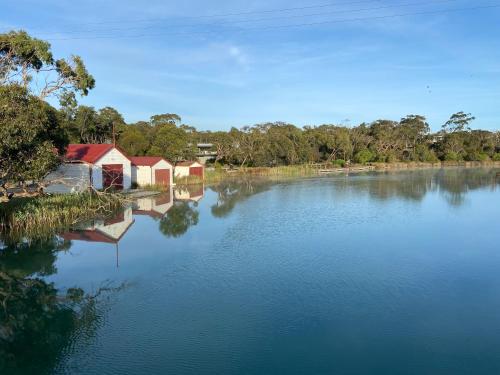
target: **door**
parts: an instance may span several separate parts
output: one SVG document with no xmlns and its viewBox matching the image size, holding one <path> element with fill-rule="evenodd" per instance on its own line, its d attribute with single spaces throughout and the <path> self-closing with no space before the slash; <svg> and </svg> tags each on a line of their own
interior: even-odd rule
<svg viewBox="0 0 500 375">
<path fill-rule="evenodd" d="M 170 170 L 168 169 L 156 169 L 155 172 L 155 184 L 158 185 L 166 186 L 170 185 Z"/>
<path fill-rule="evenodd" d="M 119 190 L 123 189 L 123 164 L 108 164 L 102 166 L 103 180 L 103 188 L 106 189 L 112 187 L 115 189 Z"/>
<path fill-rule="evenodd" d="M 201 178 L 203 178 L 203 167 L 190 167 L 189 170 L 189 174 L 192 175 L 197 176 Z"/>
</svg>

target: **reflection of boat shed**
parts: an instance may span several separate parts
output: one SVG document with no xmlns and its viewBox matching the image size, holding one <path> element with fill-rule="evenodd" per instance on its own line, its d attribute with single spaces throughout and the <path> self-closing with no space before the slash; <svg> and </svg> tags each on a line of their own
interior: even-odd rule
<svg viewBox="0 0 500 375">
<path fill-rule="evenodd" d="M 66 240 L 77 240 L 91 242 L 112 243 L 117 244 L 125 234 L 134 222 L 131 208 L 127 208 L 122 212 L 112 218 L 103 220 L 99 219 L 83 225 L 76 229 L 65 233 L 60 236 Z"/>
<path fill-rule="evenodd" d="M 145 215 L 150 216 L 154 218 L 162 218 L 168 211 L 173 205 L 173 197 L 172 191 L 160 194 L 152 197 L 146 197 L 137 199 L 134 205 L 133 214 L 136 215 Z"/>
<path fill-rule="evenodd" d="M 136 183 L 140 186 L 157 185 L 172 186 L 173 182 L 173 165 L 161 157 L 131 157 L 132 165 L 132 182 Z"/>
<path fill-rule="evenodd" d="M 200 184 L 194 185 L 189 185 L 177 188 L 175 191 L 175 200 L 180 201 L 189 201 L 198 202 L 203 198 L 204 194 L 204 185 Z"/>
<path fill-rule="evenodd" d="M 105 189 L 112 186 L 118 189 L 130 189 L 131 185 L 131 163 L 129 159 L 125 154 L 112 144 L 70 144 L 67 148 L 64 161 L 57 170 L 48 175 L 45 180 L 49 184 L 45 191 L 49 193 L 64 193 L 81 192 L 86 190 L 91 186 L 98 190 Z"/>
</svg>

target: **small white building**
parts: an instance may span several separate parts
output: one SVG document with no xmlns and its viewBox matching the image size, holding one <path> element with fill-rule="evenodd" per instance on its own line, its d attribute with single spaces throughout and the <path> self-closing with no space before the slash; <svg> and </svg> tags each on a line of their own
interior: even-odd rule
<svg viewBox="0 0 500 375">
<path fill-rule="evenodd" d="M 180 162 L 176 164 L 175 169 L 175 178 L 182 178 L 190 176 L 197 176 L 201 179 L 205 178 L 204 177 L 204 166 L 200 163 L 196 161 L 183 161 L 185 162 Z"/>
<path fill-rule="evenodd" d="M 45 179 L 47 186 L 45 190 L 48 193 L 69 193 L 86 191 L 91 186 L 99 191 L 111 187 L 118 189 L 131 189 L 132 175 L 131 161 L 122 151 L 112 144 L 70 144 L 67 148 L 63 163 L 59 166 L 57 170 L 49 174 Z"/>
<path fill-rule="evenodd" d="M 132 182 L 140 186 L 154 185 L 173 186 L 173 165 L 161 157 L 150 157 L 147 156 L 143 157 L 131 157 L 132 167 Z"/>
</svg>

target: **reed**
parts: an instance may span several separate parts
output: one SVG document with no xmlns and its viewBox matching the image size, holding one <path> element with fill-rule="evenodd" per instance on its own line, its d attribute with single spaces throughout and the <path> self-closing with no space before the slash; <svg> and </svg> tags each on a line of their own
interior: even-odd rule
<svg viewBox="0 0 500 375">
<path fill-rule="evenodd" d="M 105 216 L 110 214 L 121 208 L 126 200 L 119 194 L 105 194 L 83 193 L 81 194 L 57 195 L 15 198 L 8 202 L 0 204 L 0 232 L 3 236 L 23 238 L 27 237 L 34 238 L 52 234 L 70 227 L 78 222 L 91 219 L 98 215 Z"/>
</svg>

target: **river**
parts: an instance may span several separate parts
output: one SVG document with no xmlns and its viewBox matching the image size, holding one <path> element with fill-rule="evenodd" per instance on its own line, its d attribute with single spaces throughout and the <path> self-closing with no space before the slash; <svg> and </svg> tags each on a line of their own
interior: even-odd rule
<svg viewBox="0 0 500 375">
<path fill-rule="evenodd" d="M 0 325 L 0 374 L 385 374 L 500 374 L 500 180 L 497 169 L 446 169 L 405 172 L 371 173 L 279 181 L 262 179 L 232 180 L 210 187 L 196 186 L 142 199 L 112 218 L 79 224 L 73 230 L 43 239 L 16 244 L 3 241 L 0 246 L 0 299 L 7 311 Z"/>
</svg>

